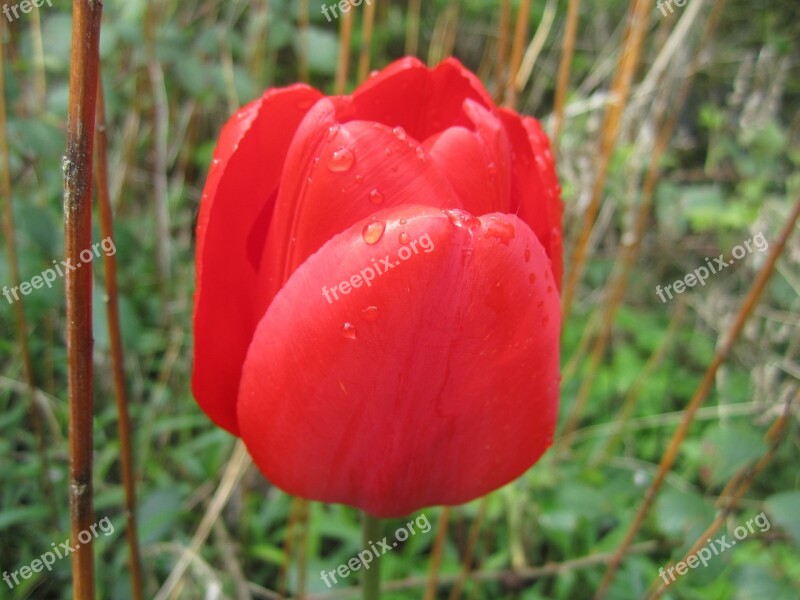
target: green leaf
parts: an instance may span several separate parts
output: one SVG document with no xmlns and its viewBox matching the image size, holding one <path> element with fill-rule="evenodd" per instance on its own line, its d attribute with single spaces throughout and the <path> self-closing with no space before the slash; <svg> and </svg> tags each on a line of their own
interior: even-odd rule
<svg viewBox="0 0 800 600">
<path fill-rule="evenodd" d="M 761 457 L 767 450 L 766 445 L 760 433 L 750 427 L 741 425 L 724 426 L 717 424 L 709 428 L 703 437 L 703 461 L 710 473 L 710 480 L 712 484 L 717 485 L 724 483 L 732 477 L 737 470 Z"/>
<path fill-rule="evenodd" d="M 800 545 L 800 491 L 795 490 L 778 493 L 769 497 L 765 502 L 766 511 L 774 522 L 776 524 L 785 530 L 794 540 L 796 544 Z"/>
</svg>

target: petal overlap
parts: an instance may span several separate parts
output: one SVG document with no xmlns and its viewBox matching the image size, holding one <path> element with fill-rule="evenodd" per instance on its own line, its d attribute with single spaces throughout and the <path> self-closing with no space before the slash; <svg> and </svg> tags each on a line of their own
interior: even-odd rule
<svg viewBox="0 0 800 600">
<path fill-rule="evenodd" d="M 239 402 L 241 434 L 260 469 L 281 488 L 304 497 L 358 506 L 378 516 L 398 516 L 431 504 L 454 504 L 467 501 L 517 477 L 549 447 L 556 417 L 558 390 L 559 301 L 544 249 L 527 225 L 512 215 L 496 213 L 477 218 L 462 211 L 445 212 L 418 205 L 383 210 L 334 237 L 294 273 L 261 320 L 245 364 Z M 363 238 L 373 222 L 384 228 L 379 240 L 371 245 Z M 354 284 L 343 294 L 341 282 Z"/>
</svg>

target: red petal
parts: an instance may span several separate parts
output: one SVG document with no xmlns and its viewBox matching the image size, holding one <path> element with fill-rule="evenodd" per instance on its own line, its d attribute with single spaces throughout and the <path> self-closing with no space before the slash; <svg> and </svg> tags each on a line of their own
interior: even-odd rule
<svg viewBox="0 0 800 600">
<path fill-rule="evenodd" d="M 548 142 L 537 121 L 531 118 L 522 118 L 515 113 L 506 109 L 500 109 L 499 115 L 504 124 L 512 146 L 512 210 L 531 227 L 538 237 L 552 262 L 552 267 L 555 279 L 560 289 L 563 269 L 562 224 L 563 207 L 560 196 L 561 192 Z"/>
<path fill-rule="evenodd" d="M 556 418 L 559 377 L 560 305 L 543 248 L 531 230 L 513 215 L 459 216 L 420 206 L 406 206 L 381 212 L 336 236 L 297 270 L 269 308 L 257 330 L 244 367 L 238 413 L 243 439 L 263 474 L 287 492 L 316 500 L 352 504 L 380 517 L 399 516 L 428 505 L 465 503 L 516 478 L 536 461 L 550 444 Z M 372 222 L 386 222 L 385 232 L 375 244 L 365 244 L 376 226 Z M 345 294 L 338 282 L 351 281 L 359 286 Z"/>
<path fill-rule="evenodd" d="M 287 148 L 299 123 L 312 104 L 321 97 L 320 93 L 303 84 L 287 88 L 269 90 L 260 98 L 241 109 L 225 126 L 221 134 L 202 199 L 197 229 L 195 329 L 195 354 L 193 378 L 193 390 L 198 403 L 214 422 L 233 433 L 238 433 L 235 405 L 242 364 L 255 327 L 261 315 L 255 314 L 258 262 L 269 225 Z"/>
<path fill-rule="evenodd" d="M 459 127 L 453 127 L 427 140 L 424 145 L 428 149 L 432 160 L 448 178 L 462 203 L 465 210 L 474 214 L 483 214 L 489 212 L 510 212 L 511 161 L 509 140 L 501 122 L 489 110 L 468 99 L 463 109 L 474 125 L 474 131 Z"/>
<path fill-rule="evenodd" d="M 341 114 L 342 120 L 357 119 L 375 121 L 391 127 L 403 126 L 413 138 L 421 141 L 452 126 L 472 127 L 472 123 L 463 110 L 464 100 L 470 99 L 487 108 L 494 106 L 490 96 L 478 78 L 456 60 L 451 58 L 444 61 L 432 70 L 415 58 L 405 58 L 393 63 L 363 84 L 353 93 L 353 112 Z"/>
<path fill-rule="evenodd" d="M 428 159 L 419 144 L 404 132 L 376 123 L 353 121 L 340 125 L 335 122 L 337 105 L 328 98 L 317 104 L 300 127 L 287 157 L 285 183 L 280 192 L 268 241 L 264 249 L 263 261 L 265 278 L 260 292 L 261 304 L 264 311 L 292 272 L 333 236 L 380 209 L 407 204 L 421 204 L 443 208 L 462 207 L 448 181 Z M 346 101 L 339 98 L 339 109 Z"/>
</svg>

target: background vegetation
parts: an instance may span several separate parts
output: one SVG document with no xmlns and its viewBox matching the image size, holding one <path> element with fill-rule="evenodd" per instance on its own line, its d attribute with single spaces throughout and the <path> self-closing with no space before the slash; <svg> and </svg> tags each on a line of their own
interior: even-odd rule
<svg viewBox="0 0 800 600">
<path fill-rule="evenodd" d="M 433 572 L 442 598 L 592 598 L 656 474 L 668 444 L 770 251 L 756 252 L 666 304 L 654 291 L 762 232 L 772 249 L 800 193 L 800 6 L 795 2 L 689 2 L 666 16 L 648 4 L 642 43 L 624 34 L 629 7 L 621 0 L 581 4 L 556 157 L 564 192 L 568 272 L 579 273 L 564 326 L 562 419 L 555 445 L 535 469 L 490 497 L 450 510 L 428 508 L 432 533 L 415 536 L 384 560 L 383 582 L 392 582 L 387 598 L 420 598 Z M 214 426 L 197 407 L 190 392 L 194 225 L 205 175 L 220 126 L 235 109 L 268 88 L 306 78 L 327 93 L 335 89 L 344 21 L 326 22 L 319 0 L 281 0 L 216 1 L 130 0 L 105 5 L 101 44 L 122 329 L 130 403 L 145 597 L 155 597 L 195 535 L 226 474 L 233 479 L 222 509 L 176 585 L 173 598 L 272 598 L 275 592 L 324 598 L 356 596 L 342 585 L 329 592 L 317 574 L 345 562 L 361 548 L 358 515 L 348 507 L 294 503 L 236 455 L 233 438 Z M 796 598 L 800 587 L 800 502 L 797 425 L 800 366 L 800 238 L 796 226 L 769 284 L 726 359 L 711 376 L 709 393 L 680 445 L 673 466 L 610 586 L 610 598 L 643 598 L 662 567 L 680 559 L 718 514 L 723 523 L 708 536 L 726 535 L 764 510 L 772 525 L 686 575 L 667 591 L 668 598 Z M 0 300 L 0 570 L 17 571 L 69 535 L 64 281 L 26 297 L 27 332 L 20 332 L 11 306 Z M 71 11 L 59 1 L 2 26 L 8 155 L 17 251 L 21 278 L 26 281 L 63 256 L 62 171 L 67 116 Z M 521 34 L 531 62 L 514 63 L 513 41 L 521 3 L 485 0 L 405 2 L 375 0 L 374 30 L 367 54 L 373 69 L 409 52 L 433 64 L 451 53 L 480 75 L 494 95 L 541 119 L 549 133 L 556 131 L 557 79 L 568 15 L 566 1 L 534 2 Z M 131 598 L 116 410 L 105 311 L 104 267 L 95 262 L 95 512 L 116 524 L 114 535 L 98 537 L 96 549 L 98 596 L 119 599 Z M 70 562 L 63 560 L 12 590 L 0 582 L 0 598 L 70 598 Z M 363 71 L 366 4 L 354 10 L 347 90 L 353 89 Z M 20 334 L 28 340 L 35 385 L 35 406 L 26 390 Z M 633 57 L 630 94 L 617 78 L 622 64 Z M 0 251 L 0 285 L 11 284 L 6 250 Z M 33 414 L 41 415 L 45 452 L 38 452 Z M 520 89 L 509 89 L 509 72 L 520 73 Z M 584 270 L 574 269 L 582 246 L 587 258 Z M 728 502 L 740 484 L 743 497 L 734 507 Z"/>
</svg>

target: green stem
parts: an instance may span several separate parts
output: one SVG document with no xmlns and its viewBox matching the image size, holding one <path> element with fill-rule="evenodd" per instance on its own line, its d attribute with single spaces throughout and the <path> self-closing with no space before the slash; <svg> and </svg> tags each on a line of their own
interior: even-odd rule
<svg viewBox="0 0 800 600">
<path fill-rule="evenodd" d="M 380 600 L 380 557 L 375 557 L 375 560 L 370 564 L 370 568 L 364 571 L 363 590 L 363 600 Z M 362 547 L 366 549 L 377 540 L 381 539 L 380 533 L 382 523 L 380 519 L 371 516 L 364 512 L 362 514 Z"/>
</svg>

